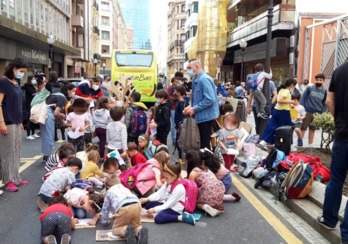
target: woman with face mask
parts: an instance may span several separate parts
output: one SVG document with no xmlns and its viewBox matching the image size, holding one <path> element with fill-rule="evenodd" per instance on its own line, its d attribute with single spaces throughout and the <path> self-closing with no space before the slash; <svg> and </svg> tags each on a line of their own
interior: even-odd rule
<svg viewBox="0 0 348 244">
<path fill-rule="evenodd" d="M 29 75 L 27 79 L 27 81 L 23 86 L 22 88 L 25 92 L 25 106 L 27 113 L 27 124 L 26 128 L 27 132 L 27 139 L 29 140 L 33 140 L 40 137 L 36 134 L 35 133 L 35 124 L 34 124 L 29 120 L 30 116 L 31 103 L 32 101 L 34 96 L 36 95 L 38 91 L 37 82 L 36 78 L 32 75 Z M 30 134 L 31 131 L 31 136 Z"/>
<path fill-rule="evenodd" d="M 104 97 L 104 95 L 101 89 L 100 89 L 102 81 L 101 80 L 99 77 L 94 77 L 94 78 L 87 83 L 88 82 L 81 83 L 77 88 L 75 94 L 76 98 L 82 98 L 86 100 L 87 102 L 91 102 L 94 99 Z"/>
<path fill-rule="evenodd" d="M 18 186 L 26 185 L 28 182 L 21 179 L 19 172 L 20 163 L 21 143 L 22 143 L 21 134 L 23 130 L 22 119 L 23 121 L 22 108 L 22 92 L 19 83 L 27 69 L 27 64 L 22 58 L 16 58 L 7 65 L 5 69 L 4 75 L 0 80 L 0 156 L 1 168 L 0 173 L 2 177 L 2 181 L 5 185 L 5 189 L 10 192 L 14 192 L 18 191 Z"/>
</svg>

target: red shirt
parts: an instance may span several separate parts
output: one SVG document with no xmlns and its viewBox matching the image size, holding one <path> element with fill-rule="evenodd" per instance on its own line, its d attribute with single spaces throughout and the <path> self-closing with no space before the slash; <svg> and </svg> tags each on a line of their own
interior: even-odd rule
<svg viewBox="0 0 348 244">
<path fill-rule="evenodd" d="M 145 163 L 147 161 L 143 154 L 142 154 L 139 152 L 137 152 L 131 159 L 132 165 L 134 166 L 141 163 Z"/>
<path fill-rule="evenodd" d="M 91 84 L 87 83 L 81 83 L 77 88 L 75 92 L 75 95 L 85 98 L 90 98 L 94 99 L 102 97 L 104 97 L 104 95 L 101 89 L 96 90 L 96 91 L 88 86 Z"/>
<path fill-rule="evenodd" d="M 57 203 L 50 206 L 46 209 L 40 217 L 40 221 L 42 221 L 48 214 L 56 212 L 61 212 L 67 214 L 71 219 L 73 216 L 71 209 L 65 205 L 61 203 Z"/>
</svg>

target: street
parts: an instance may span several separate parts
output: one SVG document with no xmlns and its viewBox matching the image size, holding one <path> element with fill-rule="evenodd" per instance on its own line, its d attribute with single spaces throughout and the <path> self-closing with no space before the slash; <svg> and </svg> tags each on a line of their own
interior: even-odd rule
<svg viewBox="0 0 348 244">
<path fill-rule="evenodd" d="M 225 203 L 225 213 L 216 218 L 209 217 L 202 213 L 202 217 L 195 226 L 182 223 L 167 224 L 161 225 L 150 223 L 143 224 L 149 228 L 149 243 L 300 243 L 302 240 L 300 236 L 294 232 L 291 226 L 286 226 L 283 222 L 282 217 L 276 216 L 268 210 L 263 201 L 255 198 L 253 194 L 233 175 L 234 186 L 232 190 L 237 192 L 241 195 L 242 199 L 239 203 Z M 27 140 L 23 132 L 22 157 L 21 174 L 23 179 L 29 180 L 29 185 L 21 187 L 19 191 L 15 193 L 5 192 L 0 198 L 0 204 L 1 208 L 0 217 L 0 227 L 1 243 L 6 244 L 23 244 L 40 243 L 40 224 L 39 219 L 40 213 L 36 205 L 37 193 L 42 183 L 41 177 L 45 173 L 44 166 L 39 158 L 41 145 L 41 139 L 31 140 Z M 73 243 L 95 243 L 96 229 L 110 229 L 111 225 L 107 227 L 102 227 L 99 222 L 96 228 L 75 230 L 72 235 Z M 280 235 L 280 230 L 288 235 Z M 249 120 L 253 116 L 247 116 Z M 170 153 L 173 149 L 170 145 Z M 262 216 L 268 216 L 267 220 Z M 118 243 L 126 243 L 119 240 Z M 260 206 L 266 209 L 262 210 Z M 55 149 L 59 144 L 57 143 Z M 247 200 L 246 195 L 250 201 Z"/>
</svg>

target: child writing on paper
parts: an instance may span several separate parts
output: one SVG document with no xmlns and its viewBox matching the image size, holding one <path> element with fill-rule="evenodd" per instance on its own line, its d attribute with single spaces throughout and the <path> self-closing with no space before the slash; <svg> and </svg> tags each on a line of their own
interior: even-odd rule
<svg viewBox="0 0 348 244">
<path fill-rule="evenodd" d="M 81 171 L 80 177 L 81 179 L 85 179 L 93 183 L 94 185 L 99 186 L 104 186 L 105 176 L 102 170 L 98 167 L 98 163 L 100 159 L 99 151 L 93 150 L 88 154 L 87 159 L 88 160 L 84 163 L 84 167 Z"/>
<path fill-rule="evenodd" d="M 66 119 L 66 125 L 68 128 L 68 141 L 73 144 L 76 148 L 76 152 L 83 151 L 84 145 L 84 137 L 85 129 L 89 127 L 89 125 L 88 116 L 86 112 L 88 111 L 88 104 L 84 99 L 80 98 L 76 99 L 75 99 L 73 105 L 72 103 L 73 112 L 69 113 Z"/>
<path fill-rule="evenodd" d="M 239 120 L 237 116 L 233 113 L 226 113 L 223 118 L 223 127 L 220 131 L 218 141 L 219 139 L 219 145 L 221 149 L 221 152 L 225 162 L 225 167 L 229 170 L 230 170 L 236 156 L 235 154 L 231 154 L 231 151 L 235 150 L 239 150 L 242 148 L 241 145 L 240 141 L 238 127 L 239 129 Z"/>
</svg>

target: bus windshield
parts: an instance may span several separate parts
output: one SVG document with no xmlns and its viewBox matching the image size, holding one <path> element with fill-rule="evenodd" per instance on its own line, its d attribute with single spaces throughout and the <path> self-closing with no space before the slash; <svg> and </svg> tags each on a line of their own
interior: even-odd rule
<svg viewBox="0 0 348 244">
<path fill-rule="evenodd" d="M 116 58 L 116 62 L 118 66 L 128 66 L 147 67 L 151 67 L 153 60 L 153 54 L 151 53 L 120 53 L 116 52 L 115 54 Z"/>
</svg>

